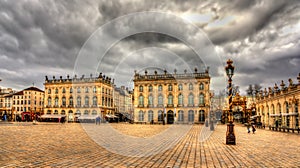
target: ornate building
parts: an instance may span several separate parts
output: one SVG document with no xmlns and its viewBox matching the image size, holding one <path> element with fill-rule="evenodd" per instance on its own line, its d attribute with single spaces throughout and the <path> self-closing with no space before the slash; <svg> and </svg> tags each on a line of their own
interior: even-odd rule
<svg viewBox="0 0 300 168">
<path fill-rule="evenodd" d="M 14 91 L 10 88 L 0 88 L 0 121 L 5 113 L 10 121 L 13 117 L 12 112 L 12 105 L 13 101 L 12 100 L 13 94 L 16 92 Z"/>
<path fill-rule="evenodd" d="M 129 117 L 131 117 L 133 114 L 132 94 L 132 90 L 131 92 L 128 88 L 125 88 L 125 86 L 120 86 L 122 87 L 115 87 L 114 90 L 114 95 L 115 111 L 116 113 L 120 113 L 125 115 Z"/>
<path fill-rule="evenodd" d="M 152 121 L 155 123 L 164 121 L 169 124 L 176 123 L 203 123 L 208 114 L 210 107 L 210 77 L 208 72 L 208 68 L 205 72 L 198 73 L 196 67 L 194 73 L 187 73 L 186 69 L 183 74 L 177 74 L 176 70 L 174 70 L 174 74 L 169 73 L 165 70 L 163 74 L 158 74 L 156 70 L 151 76 L 146 70 L 144 76 L 135 72 L 134 79 L 134 122 L 146 122 L 150 123 Z"/>
<path fill-rule="evenodd" d="M 43 110 L 44 100 L 44 91 L 43 91 L 38 88 L 34 87 L 30 87 L 18 92 L 13 94 L 12 97 L 12 106 L 13 118 L 16 115 L 20 116 L 21 119 L 25 121 L 31 121 L 36 119 L 41 114 Z"/>
<path fill-rule="evenodd" d="M 279 88 L 276 83 L 274 87 L 269 87 L 267 91 L 266 87 L 263 92 L 262 89 L 257 96 L 256 104 L 257 116 L 257 120 L 263 124 L 267 126 L 271 125 L 272 126 L 295 128 L 299 127 L 299 112 L 298 107 L 299 109 L 300 89 L 300 72 L 298 76 L 298 83 L 296 84 L 293 83 L 292 79 L 287 80 L 289 81 L 288 87 L 282 80 Z"/>
<path fill-rule="evenodd" d="M 100 73 L 98 77 L 94 77 L 91 75 L 87 78 L 83 76 L 79 78 L 75 75 L 72 79 L 68 75 L 66 79 L 63 79 L 61 75 L 59 79 L 56 79 L 54 75 L 52 79 L 48 79 L 47 75 L 44 83 L 45 89 L 45 100 L 44 113 L 48 115 L 66 115 L 66 120 L 70 122 L 75 121 L 80 117 L 84 116 L 89 118 L 93 117 L 96 118 L 97 114 L 103 118 L 110 115 L 110 114 L 114 114 L 113 91 L 113 80 Z"/>
</svg>

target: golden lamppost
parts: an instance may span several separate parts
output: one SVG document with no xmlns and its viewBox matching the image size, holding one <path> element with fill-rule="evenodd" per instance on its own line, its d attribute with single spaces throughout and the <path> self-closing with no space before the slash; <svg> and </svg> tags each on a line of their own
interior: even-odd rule
<svg viewBox="0 0 300 168">
<path fill-rule="evenodd" d="M 232 79 L 234 72 L 234 66 L 232 65 L 233 61 L 229 59 L 227 62 L 227 66 L 225 67 L 226 73 L 229 79 L 228 78 L 229 95 L 229 124 L 227 124 L 226 140 L 226 144 L 229 145 L 236 145 L 236 140 L 234 130 L 233 118 L 232 109 Z"/>
</svg>

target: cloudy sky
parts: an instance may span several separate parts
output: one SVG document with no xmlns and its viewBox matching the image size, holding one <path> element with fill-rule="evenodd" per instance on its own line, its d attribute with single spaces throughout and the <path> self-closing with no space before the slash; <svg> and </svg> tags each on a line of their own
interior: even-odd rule
<svg viewBox="0 0 300 168">
<path fill-rule="evenodd" d="M 166 70 L 172 74 L 176 68 L 178 73 L 183 73 L 184 69 L 191 71 L 196 67 L 200 72 L 209 66 L 212 79 L 212 89 L 222 89 L 225 83 L 224 68 L 227 59 L 232 59 L 236 68 L 233 80 L 243 93 L 249 84 L 259 84 L 265 87 L 272 86 L 282 80 L 287 81 L 291 77 L 296 84 L 296 78 L 300 70 L 300 1 L 291 1 L 269 0 L 263 1 L 206 1 L 202 2 L 194 1 L 145 1 L 126 0 L 114 1 L 84 1 L 80 0 L 42 1 L 35 0 L 21 1 L 0 0 L 0 73 L 0 87 L 9 87 L 19 90 L 34 85 L 42 89 L 45 76 L 56 76 L 79 75 L 94 76 L 101 72 L 115 79 L 117 85 L 131 86 L 134 70 L 142 74 L 147 68 L 150 74 L 155 70 Z"/>
</svg>

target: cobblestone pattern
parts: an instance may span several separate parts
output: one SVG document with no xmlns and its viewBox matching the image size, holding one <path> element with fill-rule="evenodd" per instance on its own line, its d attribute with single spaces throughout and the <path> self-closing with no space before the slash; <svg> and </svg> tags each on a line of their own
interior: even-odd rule
<svg viewBox="0 0 300 168">
<path fill-rule="evenodd" d="M 237 145 L 225 145 L 225 141 L 226 125 L 219 125 L 206 141 L 201 141 L 201 131 L 204 125 L 194 125 L 185 137 L 170 149 L 158 154 L 146 157 L 128 157 L 109 152 L 104 148 L 95 143 L 84 131 L 80 124 L 41 124 L 37 125 L 27 124 L 2 124 L 0 127 L 0 167 L 300 167 L 300 135 L 289 133 L 284 133 L 258 129 L 255 134 L 248 134 L 245 127 L 237 125 L 235 127 Z M 138 130 L 132 129 L 131 135 L 144 133 L 140 127 Z M 116 127 L 126 127 L 126 124 L 121 124 Z M 99 125 L 99 130 L 104 125 Z M 149 125 L 144 126 L 149 128 Z M 150 135 L 148 130 L 147 135 Z"/>
</svg>

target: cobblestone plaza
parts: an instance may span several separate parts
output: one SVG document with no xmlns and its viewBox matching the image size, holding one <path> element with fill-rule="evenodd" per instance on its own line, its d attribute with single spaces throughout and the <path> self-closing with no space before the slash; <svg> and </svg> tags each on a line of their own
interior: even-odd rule
<svg viewBox="0 0 300 168">
<path fill-rule="evenodd" d="M 237 145 L 225 145 L 226 125 L 217 125 L 215 131 L 211 132 L 203 132 L 204 125 L 192 125 L 187 133 L 173 146 L 163 152 L 148 156 L 142 157 L 134 157 L 117 154 L 109 151 L 91 139 L 91 135 L 86 132 L 86 128 L 80 124 L 74 123 L 63 124 L 49 123 L 40 123 L 36 126 L 31 123 L 17 123 L 5 124 L 1 123 L 0 126 L 1 137 L 0 135 L 0 167 L 300 167 L 300 136 L 296 133 L 287 133 L 258 129 L 255 134 L 248 134 L 245 127 L 241 125 L 236 125 L 235 129 L 237 141 Z M 147 138 L 160 133 L 172 126 L 169 125 L 148 125 L 126 124 L 111 124 L 110 126 L 119 132 L 134 137 Z M 88 127 L 97 130 L 104 129 L 109 124 L 103 124 L 99 125 L 89 124 Z M 210 137 L 204 141 L 201 140 L 201 135 L 211 133 Z"/>
</svg>

